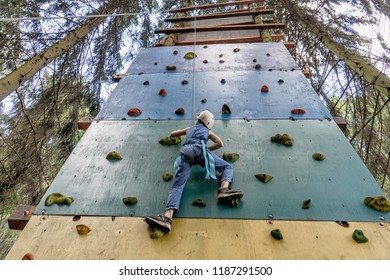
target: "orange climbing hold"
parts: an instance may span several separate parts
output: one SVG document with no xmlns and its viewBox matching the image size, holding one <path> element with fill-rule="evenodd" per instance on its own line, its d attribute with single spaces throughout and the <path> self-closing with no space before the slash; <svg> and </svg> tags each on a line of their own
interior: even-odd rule
<svg viewBox="0 0 390 280">
<path fill-rule="evenodd" d="M 268 92 L 269 90 L 268 86 L 264 85 L 261 87 L 261 92 Z"/>
<path fill-rule="evenodd" d="M 160 96 L 166 96 L 167 95 L 167 91 L 165 89 L 161 89 L 158 94 Z"/>
<path fill-rule="evenodd" d="M 138 108 L 133 108 L 129 110 L 127 114 L 130 116 L 137 116 L 141 114 L 143 112 Z"/>
<path fill-rule="evenodd" d="M 291 113 L 294 114 L 304 114 L 305 112 L 305 110 L 301 109 L 295 109 L 291 110 Z"/>
</svg>

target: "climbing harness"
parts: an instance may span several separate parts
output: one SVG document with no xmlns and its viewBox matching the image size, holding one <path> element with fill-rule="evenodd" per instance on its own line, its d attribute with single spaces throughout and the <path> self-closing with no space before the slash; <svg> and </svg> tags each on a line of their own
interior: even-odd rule
<svg viewBox="0 0 390 280">
<path fill-rule="evenodd" d="M 184 145 L 190 142 L 193 142 L 202 144 L 202 151 L 205 163 L 206 173 L 205 179 L 217 179 L 215 173 L 215 166 L 214 159 L 211 153 L 208 149 L 204 140 L 199 138 L 194 137 L 189 139 L 184 143 Z M 181 155 L 176 158 L 174 165 L 175 172 L 177 172 L 179 168 L 179 164 L 182 162 L 189 162 Z"/>
</svg>

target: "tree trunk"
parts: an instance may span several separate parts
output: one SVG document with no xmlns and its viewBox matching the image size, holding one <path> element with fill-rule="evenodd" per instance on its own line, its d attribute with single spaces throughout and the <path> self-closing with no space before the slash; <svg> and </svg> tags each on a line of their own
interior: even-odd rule
<svg viewBox="0 0 390 280">
<path fill-rule="evenodd" d="M 328 49 L 345 62 L 347 66 L 358 74 L 367 82 L 371 84 L 382 94 L 388 98 L 390 95 L 390 78 L 385 74 L 374 67 L 364 58 L 353 51 L 348 49 L 343 45 L 333 40 L 326 30 L 323 29 L 323 25 L 315 18 L 312 16 L 307 14 L 303 9 L 298 7 L 297 2 L 299 1 L 283 0 L 279 0 L 287 10 L 297 18 L 304 28 L 325 45 Z"/>
<path fill-rule="evenodd" d="M 48 64 L 55 58 L 61 55 L 81 40 L 91 31 L 106 19 L 106 17 L 98 17 L 94 18 L 91 18 L 87 23 L 72 31 L 65 37 L 36 55 L 12 72 L 0 80 L 0 101 L 2 100 L 24 83 L 35 75 L 39 71 Z M 118 5 L 117 1 L 113 0 L 108 5 L 97 11 L 98 14 L 111 14 Z"/>
</svg>

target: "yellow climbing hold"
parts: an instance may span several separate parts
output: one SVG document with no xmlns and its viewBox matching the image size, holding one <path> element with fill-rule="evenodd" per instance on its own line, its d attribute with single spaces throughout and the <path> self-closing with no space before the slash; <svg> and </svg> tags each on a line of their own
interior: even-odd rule
<svg viewBox="0 0 390 280">
<path fill-rule="evenodd" d="M 74 201 L 73 197 L 69 197 L 65 196 L 60 193 L 52 193 L 46 198 L 45 203 L 46 206 L 49 206 L 53 204 L 70 204 Z"/>
<path fill-rule="evenodd" d="M 273 177 L 272 175 L 266 174 L 255 174 L 255 177 L 261 181 L 265 183 L 269 182 Z"/>
<path fill-rule="evenodd" d="M 286 146 L 292 146 L 294 143 L 294 139 L 287 134 L 277 134 L 271 137 L 271 139 L 272 142 L 277 142 L 282 144 Z"/>
<path fill-rule="evenodd" d="M 320 153 L 315 153 L 312 155 L 313 159 L 320 161 L 323 161 L 325 158 L 324 154 Z"/>
<path fill-rule="evenodd" d="M 376 196 L 372 197 L 366 197 L 364 200 L 364 204 L 378 211 L 382 212 L 386 212 L 390 211 L 390 202 L 383 196 Z"/>
<path fill-rule="evenodd" d="M 84 235 L 88 234 L 91 230 L 89 227 L 83 224 L 79 224 L 81 225 L 76 225 L 76 229 L 79 235 Z"/>
<path fill-rule="evenodd" d="M 225 161 L 234 162 L 239 159 L 239 154 L 237 153 L 223 153 L 223 158 Z"/>
<path fill-rule="evenodd" d="M 168 182 L 169 181 L 173 178 L 173 174 L 169 173 L 164 173 L 162 177 L 164 181 Z"/>
<path fill-rule="evenodd" d="M 122 158 L 120 154 L 116 151 L 112 151 L 108 153 L 106 157 L 107 160 L 121 160 Z"/>
<path fill-rule="evenodd" d="M 184 57 L 184 58 L 189 59 L 193 59 L 197 57 L 197 55 L 193 52 L 189 52 L 185 54 Z"/>
<path fill-rule="evenodd" d="M 164 139 L 159 140 L 159 143 L 163 145 L 172 145 L 177 144 L 181 142 L 182 138 L 181 136 L 173 137 L 167 136 L 169 137 L 162 138 Z"/>
<path fill-rule="evenodd" d="M 152 233 L 150 234 L 150 238 L 155 239 L 156 239 L 160 238 L 164 236 L 164 232 L 158 229 L 154 228 Z"/>
<path fill-rule="evenodd" d="M 138 201 L 136 197 L 132 197 L 130 196 L 128 197 L 124 197 L 122 200 L 125 205 L 133 205 L 137 203 Z"/>
</svg>

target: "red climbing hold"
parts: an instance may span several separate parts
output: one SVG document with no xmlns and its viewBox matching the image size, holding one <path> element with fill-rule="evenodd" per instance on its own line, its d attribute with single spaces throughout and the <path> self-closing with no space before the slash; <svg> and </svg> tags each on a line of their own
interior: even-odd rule
<svg viewBox="0 0 390 280">
<path fill-rule="evenodd" d="M 222 60 L 219 60 L 219 63 L 224 63 L 226 61 Z"/>
<path fill-rule="evenodd" d="M 161 89 L 158 94 L 160 96 L 166 96 L 167 95 L 167 91 L 165 89 Z"/>
<path fill-rule="evenodd" d="M 261 87 L 261 92 L 268 92 L 269 90 L 268 86 L 264 85 Z"/>
<path fill-rule="evenodd" d="M 301 109 L 295 109 L 291 110 L 291 113 L 294 114 L 304 114 L 305 112 L 305 110 Z"/>
<path fill-rule="evenodd" d="M 129 110 L 127 114 L 130 116 L 137 116 L 141 114 L 143 112 L 139 109 L 137 108 L 133 108 Z"/>
</svg>

